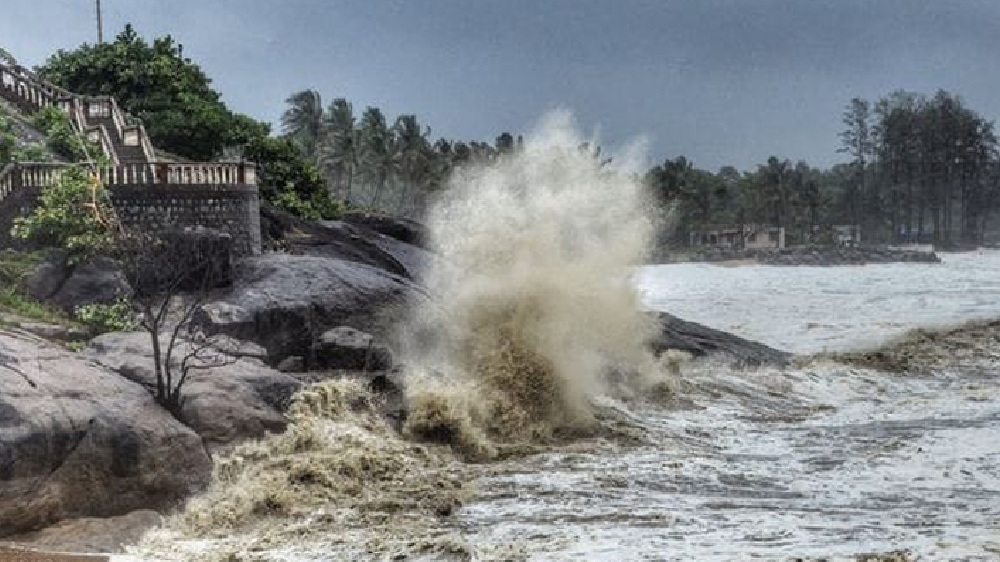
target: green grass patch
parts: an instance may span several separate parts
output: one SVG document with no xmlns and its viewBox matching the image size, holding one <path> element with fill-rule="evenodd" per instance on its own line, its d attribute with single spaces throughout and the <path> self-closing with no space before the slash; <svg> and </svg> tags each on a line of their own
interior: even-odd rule
<svg viewBox="0 0 1000 562">
<path fill-rule="evenodd" d="M 7 249 L 0 251 L 0 311 L 26 319 L 72 327 L 80 327 L 80 323 L 75 321 L 67 314 L 56 308 L 31 298 L 24 291 L 24 283 L 34 270 L 44 259 L 44 254 L 40 252 L 20 252 Z"/>
<path fill-rule="evenodd" d="M 0 312 L 4 312 L 27 319 L 71 327 L 80 327 L 80 324 L 58 309 L 33 299 L 23 294 L 13 287 L 5 286 L 0 289 Z"/>
</svg>

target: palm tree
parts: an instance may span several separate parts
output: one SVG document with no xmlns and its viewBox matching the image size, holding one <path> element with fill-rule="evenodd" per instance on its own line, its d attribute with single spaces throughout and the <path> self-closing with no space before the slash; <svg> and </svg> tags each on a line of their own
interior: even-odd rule
<svg viewBox="0 0 1000 562">
<path fill-rule="evenodd" d="M 282 129 L 284 134 L 296 144 L 310 161 L 318 163 L 319 157 L 319 147 L 322 142 L 323 132 L 323 109 L 321 95 L 316 90 L 304 90 L 293 94 L 285 100 L 288 107 L 281 117 Z"/>
<path fill-rule="evenodd" d="M 358 162 L 358 141 L 359 131 L 355 128 L 356 122 L 353 112 L 352 104 L 343 98 L 337 98 L 329 105 L 324 120 L 325 140 L 320 147 L 321 157 L 330 177 L 331 189 L 337 189 L 341 198 L 345 201 L 350 202 L 354 175 Z"/>
<path fill-rule="evenodd" d="M 380 194 L 393 174 L 394 139 L 387 125 L 385 117 L 379 109 L 374 107 L 368 107 L 364 112 L 361 119 L 358 138 L 359 144 L 359 158 L 361 171 L 368 183 L 373 186 L 373 194 L 369 205 L 377 209 Z"/>
<path fill-rule="evenodd" d="M 398 170 L 398 175 L 403 184 L 399 200 L 399 211 L 403 206 L 408 194 L 411 200 L 416 189 L 425 186 L 431 176 L 431 148 L 427 138 L 430 134 L 430 128 L 422 129 L 414 115 L 403 115 L 398 117 L 393 127 L 393 131 L 396 142 L 393 157 L 394 170 Z"/>
</svg>

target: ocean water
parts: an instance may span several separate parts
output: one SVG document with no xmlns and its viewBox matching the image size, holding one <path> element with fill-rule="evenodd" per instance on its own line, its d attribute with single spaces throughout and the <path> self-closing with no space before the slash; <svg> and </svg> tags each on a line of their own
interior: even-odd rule
<svg viewBox="0 0 1000 562">
<path fill-rule="evenodd" d="M 642 268 L 636 277 L 644 303 L 650 309 L 668 311 L 679 316 L 796 353 L 807 353 L 873 347 L 916 327 L 948 326 L 970 320 L 1000 317 L 1000 249 L 978 252 L 942 254 L 942 264 L 880 264 L 840 267 L 784 267 L 754 266 L 724 267 L 708 264 L 675 264 Z"/>
<path fill-rule="evenodd" d="M 318 523 L 342 506 L 333 501 L 306 518 L 264 517 L 249 529 L 220 530 L 215 537 L 166 536 L 137 552 L 147 559 L 333 560 L 785 560 L 795 558 L 849 560 L 862 553 L 905 552 L 919 560 L 997 560 L 1000 556 L 1000 385 L 996 357 L 983 357 L 975 370 L 946 367 L 928 377 L 889 375 L 821 360 L 807 360 L 793 368 L 742 371 L 717 361 L 692 362 L 683 367 L 677 389 L 683 400 L 672 405 L 594 399 L 605 423 L 630 428 L 635 440 L 588 438 L 533 454 L 481 463 L 449 462 L 446 474 L 468 483 L 472 492 L 461 507 L 443 519 L 412 513 L 391 524 L 352 524 L 351 511 L 330 527 Z M 951 254 L 939 265 L 884 265 L 834 268 L 756 267 L 730 268 L 698 264 L 648 267 L 636 276 L 645 304 L 798 353 L 871 346 L 911 329 L 1000 316 L 1000 251 L 980 254 Z"/>
<path fill-rule="evenodd" d="M 905 551 L 924 560 L 1000 560 L 1000 388 L 995 359 L 984 357 L 976 374 L 947 369 L 926 378 L 888 375 L 817 360 L 786 370 L 735 371 L 723 363 L 693 364 L 683 371 L 683 395 L 692 401 L 682 409 L 631 406 L 629 412 L 646 432 L 649 444 L 625 449 L 606 444 L 588 452 L 552 453 L 518 461 L 508 474 L 484 477 L 482 499 L 461 511 L 465 533 L 475 545 L 521 541 L 532 560 L 711 560 L 816 558 L 849 559 L 858 554 Z M 973 319 L 1000 317 L 1000 251 L 948 255 L 937 265 L 888 264 L 859 267 L 723 267 L 698 263 L 645 267 L 637 277 L 645 305 L 797 353 L 872 347 L 914 328 L 949 325 Z"/>
</svg>

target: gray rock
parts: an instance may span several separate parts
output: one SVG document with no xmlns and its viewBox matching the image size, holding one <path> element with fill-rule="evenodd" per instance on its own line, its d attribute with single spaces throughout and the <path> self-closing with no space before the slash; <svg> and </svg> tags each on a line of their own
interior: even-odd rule
<svg viewBox="0 0 1000 562">
<path fill-rule="evenodd" d="M 305 362 L 303 357 L 299 356 L 289 356 L 280 361 L 276 368 L 281 372 L 301 372 L 305 371 Z"/>
<path fill-rule="evenodd" d="M 29 531 L 65 518 L 121 515 L 139 509 L 167 509 L 178 500 L 206 486 L 210 478 L 211 461 L 198 435 L 157 405 L 144 388 L 96 364 L 27 333 L 0 331 L 0 535 Z"/>
<path fill-rule="evenodd" d="M 84 330 L 76 328 L 40 322 L 28 321 L 18 321 L 17 326 L 21 329 L 38 336 L 50 340 L 56 340 L 66 342 L 83 340 L 90 335 Z"/>
<path fill-rule="evenodd" d="M 352 211 L 343 214 L 342 221 L 347 223 L 374 231 L 413 246 L 427 249 L 429 237 L 427 230 L 423 225 L 413 220 L 405 218 L 372 213 L 361 211 Z"/>
<path fill-rule="evenodd" d="M 261 438 L 269 432 L 282 432 L 288 424 L 283 414 L 293 395 L 302 385 L 300 381 L 271 369 L 259 360 L 251 357 L 236 358 L 219 353 L 209 363 L 207 368 L 192 371 L 182 388 L 183 402 L 178 416 L 211 446 L 223 445 L 251 438 Z M 151 340 L 147 332 L 106 333 L 93 339 L 84 355 L 127 378 L 144 386 L 151 392 L 155 392 L 156 384 Z M 181 341 L 174 355 L 175 370 L 191 344 Z M 166 339 L 164 335 L 162 341 L 165 349 Z"/>
<path fill-rule="evenodd" d="M 695 323 L 683 320 L 666 312 L 651 313 L 659 329 L 657 335 L 649 344 L 655 353 L 659 353 L 671 349 L 688 352 L 695 356 L 704 356 L 714 354 L 723 354 L 736 360 L 740 365 L 757 366 L 766 364 L 785 365 L 791 360 L 791 354 L 765 345 Z"/>
<path fill-rule="evenodd" d="M 27 291 L 33 298 L 51 303 L 68 312 L 72 312 L 79 306 L 95 303 L 109 303 L 133 293 L 125 276 L 114 261 L 106 258 L 100 258 L 88 263 L 72 266 L 66 264 L 62 255 L 56 253 L 51 259 L 39 265 L 26 284 Z"/>
<path fill-rule="evenodd" d="M 125 547 L 138 543 L 145 532 L 162 524 L 162 516 L 153 510 L 137 510 L 124 515 L 105 518 L 85 518 L 65 520 L 42 530 L 9 538 L 13 543 L 21 547 L 50 552 L 87 552 L 114 553 L 123 552 Z"/>
<path fill-rule="evenodd" d="M 316 370 L 336 369 L 347 370 L 381 371 L 390 369 L 392 365 L 392 352 L 383 345 L 375 343 L 373 336 L 347 326 L 340 326 L 323 333 L 312 346 L 312 360 L 310 367 Z"/>
<path fill-rule="evenodd" d="M 51 254 L 48 259 L 37 266 L 25 283 L 26 292 L 34 299 L 44 301 L 52 297 L 59 289 L 68 277 L 70 273 L 70 268 L 65 262 L 65 252 Z"/>
<path fill-rule="evenodd" d="M 334 327 L 348 325 L 371 334 L 380 342 L 393 342 L 397 323 L 404 315 L 409 304 L 427 298 L 421 289 L 410 280 L 369 265 L 331 258 L 270 254 L 244 260 L 239 264 L 237 282 L 225 296 L 202 306 L 194 315 L 193 322 L 208 334 L 225 334 L 241 340 L 253 341 L 267 348 L 272 365 L 290 356 L 308 357 L 312 342 L 322 333 Z"/>
</svg>

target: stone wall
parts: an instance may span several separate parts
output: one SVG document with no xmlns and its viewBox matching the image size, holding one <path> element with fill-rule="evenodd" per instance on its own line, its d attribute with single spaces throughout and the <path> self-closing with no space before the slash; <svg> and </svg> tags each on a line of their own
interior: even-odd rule
<svg viewBox="0 0 1000 562">
<path fill-rule="evenodd" d="M 256 186 L 236 185 L 168 185 L 115 186 L 111 190 L 111 198 L 122 222 L 129 226 L 139 226 L 157 231 L 170 230 L 190 226 L 200 226 L 230 233 L 233 239 L 233 250 L 236 255 L 249 255 L 261 253 L 261 239 L 258 192 Z"/>
<path fill-rule="evenodd" d="M 165 231 L 192 226 L 199 226 L 227 232 L 232 236 L 234 254 L 240 256 L 258 254 L 261 250 L 261 239 L 258 190 L 254 185 L 197 185 L 148 184 L 133 186 L 116 186 L 110 189 L 111 198 L 120 219 L 125 225 L 156 231 Z M 9 235 L 16 217 L 26 215 L 36 203 L 41 188 L 21 187 L 0 201 L 0 248 L 20 246 L 20 242 Z"/>
</svg>

